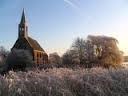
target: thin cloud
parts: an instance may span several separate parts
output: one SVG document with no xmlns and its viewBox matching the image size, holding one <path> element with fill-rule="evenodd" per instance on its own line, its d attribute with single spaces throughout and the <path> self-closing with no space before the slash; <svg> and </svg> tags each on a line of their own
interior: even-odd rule
<svg viewBox="0 0 128 96">
<path fill-rule="evenodd" d="M 84 19 L 83 20 L 82 22 L 84 22 L 88 24 L 91 24 L 92 18 L 93 17 L 88 14 L 90 16 L 87 17 L 81 9 L 80 6 L 77 5 L 80 5 L 80 0 L 62 0 L 66 3 L 76 11 L 79 15 L 80 16 Z M 85 20 L 86 20 L 86 21 L 85 22 Z"/>
<path fill-rule="evenodd" d="M 70 0 L 64 0 L 65 4 L 66 3 L 73 8 L 78 9 L 80 8 Z"/>
</svg>

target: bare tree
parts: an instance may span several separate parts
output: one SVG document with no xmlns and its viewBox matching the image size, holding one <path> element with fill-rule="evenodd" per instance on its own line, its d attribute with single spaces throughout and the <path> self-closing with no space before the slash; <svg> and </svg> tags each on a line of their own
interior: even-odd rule
<svg viewBox="0 0 128 96">
<path fill-rule="evenodd" d="M 4 74 L 6 70 L 6 63 L 5 65 L 7 57 L 9 53 L 9 51 L 8 51 L 2 46 L 0 46 L 0 74 Z"/>
<path fill-rule="evenodd" d="M 73 64 L 71 65 L 75 64 L 80 66 L 91 67 L 92 66 L 91 62 L 92 63 L 94 56 L 94 46 L 90 43 L 92 42 L 88 40 L 88 41 L 85 40 L 81 38 L 77 38 L 73 43 L 70 49 L 71 50 L 69 50 L 63 55 L 63 59 L 61 60 L 63 60 L 63 64 Z"/>
<path fill-rule="evenodd" d="M 85 54 L 85 49 L 86 45 L 85 40 L 81 38 L 77 38 L 72 45 L 71 50 L 73 52 L 71 52 L 74 58 L 72 59 L 77 59 L 75 60 L 79 61 L 79 64 L 84 64 L 86 59 Z"/>
<path fill-rule="evenodd" d="M 4 63 L 9 53 L 9 51 L 8 51 L 2 46 L 0 46 L 0 63 Z"/>
<path fill-rule="evenodd" d="M 73 50 L 69 50 L 65 53 L 64 54 L 62 57 L 62 63 L 63 65 L 68 67 L 72 67 L 77 64 L 80 64 L 80 61 L 78 57 L 78 54 L 74 53 L 77 51 Z"/>
<path fill-rule="evenodd" d="M 83 65 L 88 68 L 89 66 L 89 68 L 95 66 L 101 66 L 106 68 L 113 67 L 115 68 L 121 65 L 123 58 L 122 53 L 119 49 L 117 45 L 118 43 L 118 42 L 115 38 L 111 37 L 103 36 L 95 36 L 89 35 L 86 40 L 85 40 L 81 38 L 77 38 L 73 43 L 71 49 L 66 52 L 63 56 L 62 58 L 63 64 L 76 64 Z"/>
<path fill-rule="evenodd" d="M 99 66 L 103 66 L 107 68 L 111 67 L 109 66 L 115 67 L 120 66 L 120 65 L 122 62 L 122 58 L 123 58 L 121 53 L 117 45 L 118 41 L 114 38 L 113 37 L 101 36 L 88 36 L 87 39 L 87 41 L 90 41 L 93 46 L 92 48 L 88 48 L 90 49 L 86 51 L 88 51 L 92 49 L 93 47 L 94 51 L 94 55 L 95 59 L 92 60 L 99 64 Z"/>
<path fill-rule="evenodd" d="M 61 64 L 61 57 L 57 54 L 59 53 L 53 52 L 55 53 L 51 53 L 49 56 L 49 60 L 50 64 Z"/>
</svg>

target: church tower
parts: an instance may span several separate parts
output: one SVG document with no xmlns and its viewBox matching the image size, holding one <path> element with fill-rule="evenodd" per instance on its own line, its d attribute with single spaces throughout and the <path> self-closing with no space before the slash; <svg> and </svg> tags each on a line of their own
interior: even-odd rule
<svg viewBox="0 0 128 96">
<path fill-rule="evenodd" d="M 28 36 L 28 28 L 25 16 L 24 8 L 22 14 L 22 15 L 20 23 L 18 27 L 19 37 L 17 38 L 27 38 Z"/>
<path fill-rule="evenodd" d="M 33 61 L 36 62 L 34 63 L 38 65 L 43 64 L 48 64 L 48 56 L 46 52 L 44 50 L 36 40 L 28 36 L 28 28 L 25 16 L 24 8 L 22 14 L 22 15 L 20 23 L 18 27 L 18 37 L 14 45 L 11 50 L 12 51 L 15 49 L 19 50 L 23 49 L 21 50 L 26 50 L 30 52 L 31 56 L 33 57 Z"/>
</svg>

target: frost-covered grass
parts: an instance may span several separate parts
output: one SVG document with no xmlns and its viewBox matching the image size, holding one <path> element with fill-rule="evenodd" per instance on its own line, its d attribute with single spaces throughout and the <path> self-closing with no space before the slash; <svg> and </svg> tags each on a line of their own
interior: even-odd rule
<svg viewBox="0 0 128 96">
<path fill-rule="evenodd" d="M 0 96 L 128 96 L 128 70 L 126 69 L 116 69 L 118 70 L 112 69 L 108 69 L 110 70 L 100 68 L 84 69 L 78 69 L 74 70 L 66 68 L 52 68 L 54 69 L 40 70 L 42 71 L 38 70 L 25 72 L 15 72 L 11 71 L 5 76 L 0 76 Z"/>
</svg>

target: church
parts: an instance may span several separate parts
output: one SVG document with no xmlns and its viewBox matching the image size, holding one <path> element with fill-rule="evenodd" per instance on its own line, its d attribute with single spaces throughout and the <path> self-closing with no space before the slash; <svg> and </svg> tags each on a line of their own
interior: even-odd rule
<svg viewBox="0 0 128 96">
<path fill-rule="evenodd" d="M 39 44 L 37 41 L 32 38 L 28 36 L 28 26 L 27 24 L 24 10 L 23 10 L 21 19 L 20 23 L 18 27 L 18 38 L 15 43 L 11 50 L 12 51 L 15 49 L 19 49 L 28 50 L 32 56 L 33 58 L 33 62 L 34 60 L 35 64 L 39 65 L 40 64 L 47 64 L 48 62 L 48 56 L 46 52 L 44 50 Z"/>
</svg>

